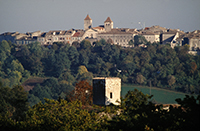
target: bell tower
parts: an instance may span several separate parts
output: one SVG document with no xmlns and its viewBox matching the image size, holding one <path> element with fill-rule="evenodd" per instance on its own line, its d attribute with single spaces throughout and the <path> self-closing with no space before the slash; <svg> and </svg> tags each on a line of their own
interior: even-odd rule
<svg viewBox="0 0 200 131">
<path fill-rule="evenodd" d="M 109 16 L 104 23 L 104 27 L 106 32 L 108 31 L 112 31 L 110 30 L 113 29 L 113 22 Z"/>
<path fill-rule="evenodd" d="M 88 14 L 87 14 L 86 18 L 84 20 L 84 30 L 86 30 L 92 27 L 92 20 Z"/>
</svg>

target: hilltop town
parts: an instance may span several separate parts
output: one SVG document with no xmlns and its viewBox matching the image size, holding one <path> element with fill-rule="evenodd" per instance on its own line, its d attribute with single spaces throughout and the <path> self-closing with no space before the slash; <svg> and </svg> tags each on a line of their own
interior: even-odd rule
<svg viewBox="0 0 200 131">
<path fill-rule="evenodd" d="M 63 43 L 72 45 L 73 42 L 79 42 L 79 43 L 83 40 L 89 40 L 92 44 L 96 41 L 101 39 L 105 39 L 108 43 L 119 45 L 125 48 L 128 47 L 134 47 L 134 45 L 129 44 L 129 40 L 133 40 L 134 36 L 139 35 L 141 35 L 145 37 L 147 41 L 151 42 L 151 43 L 155 42 L 159 42 L 161 44 L 170 44 L 173 49 L 176 46 L 181 46 L 187 44 L 189 45 L 189 51 L 195 53 L 200 50 L 200 30 L 196 30 L 192 32 L 184 32 L 179 29 L 170 29 L 163 27 L 158 26 L 158 25 L 150 27 L 146 27 L 143 29 L 137 30 L 139 29 L 121 28 L 113 28 L 113 26 L 114 22 L 112 21 L 110 17 L 109 17 L 104 21 L 104 25 L 100 25 L 96 27 L 91 26 L 93 25 L 92 20 L 88 14 L 84 20 L 84 29 L 57 30 L 55 30 L 47 32 L 42 32 L 40 31 L 23 33 L 15 32 L 8 32 L 1 34 L 0 35 L 0 41 L 5 40 L 13 42 L 11 43 L 16 43 L 17 45 L 30 44 L 28 43 L 38 42 L 42 44 L 40 45 L 51 45 L 55 42 L 61 42 Z"/>
</svg>

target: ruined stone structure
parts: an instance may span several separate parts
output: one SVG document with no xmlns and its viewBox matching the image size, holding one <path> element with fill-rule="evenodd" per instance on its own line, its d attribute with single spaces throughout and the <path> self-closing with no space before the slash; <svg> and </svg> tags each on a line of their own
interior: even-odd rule
<svg viewBox="0 0 200 131">
<path fill-rule="evenodd" d="M 121 92 L 121 79 L 117 77 L 95 77 L 97 78 L 93 78 L 93 104 L 100 105 L 110 105 L 111 103 L 117 105 L 119 105 Z"/>
</svg>

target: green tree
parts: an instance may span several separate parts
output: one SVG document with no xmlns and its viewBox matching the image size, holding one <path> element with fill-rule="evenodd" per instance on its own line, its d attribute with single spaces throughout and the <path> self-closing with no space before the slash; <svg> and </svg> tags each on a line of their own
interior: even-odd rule
<svg viewBox="0 0 200 131">
<path fill-rule="evenodd" d="M 144 36 L 140 35 L 135 35 L 134 38 L 134 45 L 137 46 L 143 44 L 147 44 L 147 41 Z"/>
<path fill-rule="evenodd" d="M 10 69 L 13 71 L 17 71 L 23 73 L 24 71 L 24 69 L 21 63 L 17 60 L 14 60 L 12 61 L 10 67 L 11 65 Z"/>
<path fill-rule="evenodd" d="M 79 62 L 79 53 L 75 47 L 74 46 L 70 46 L 68 50 L 68 55 L 69 59 L 71 62 L 71 68 L 72 68 L 77 66 Z"/>
<path fill-rule="evenodd" d="M 146 80 L 146 78 L 141 74 L 137 74 L 136 78 L 136 82 L 140 84 L 143 84 Z"/>
<path fill-rule="evenodd" d="M 167 81 L 169 85 L 170 86 L 171 86 L 176 82 L 176 78 L 172 75 L 168 75 L 167 79 L 169 80 Z"/>
<path fill-rule="evenodd" d="M 0 46 L 0 50 L 4 51 L 6 54 L 7 55 L 9 55 L 11 52 L 11 48 L 9 44 L 6 40 L 2 40 L 4 41 L 1 41 Z"/>
<path fill-rule="evenodd" d="M 90 41 L 86 40 L 82 40 L 84 41 L 81 41 L 80 45 L 80 49 L 89 50 L 91 48 L 91 44 Z"/>
<path fill-rule="evenodd" d="M 128 45 L 134 45 L 134 41 L 132 40 L 131 39 L 128 43 Z"/>
<path fill-rule="evenodd" d="M 79 64 L 83 65 L 88 66 L 89 60 L 89 55 L 87 51 L 86 50 L 82 50 L 80 51 L 79 52 Z"/>
<path fill-rule="evenodd" d="M 0 110 L 0 115 L 6 116 L 7 114 L 9 118 L 12 118 L 18 121 L 24 120 L 26 114 L 25 114 L 28 109 L 28 100 L 27 95 L 28 95 L 24 90 L 22 86 L 14 86 L 12 89 L 8 87 L 3 87 L 0 83 L 0 99 L 1 103 Z"/>
</svg>

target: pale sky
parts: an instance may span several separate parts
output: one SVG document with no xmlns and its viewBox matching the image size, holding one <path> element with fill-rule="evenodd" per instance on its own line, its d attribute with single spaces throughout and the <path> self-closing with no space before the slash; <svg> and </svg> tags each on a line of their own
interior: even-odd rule
<svg viewBox="0 0 200 131">
<path fill-rule="evenodd" d="M 68 30 L 72 28 L 79 29 L 83 29 L 83 21 L 87 14 L 89 14 L 93 21 L 93 27 L 104 24 L 104 22 L 108 16 L 111 18 L 114 23 L 114 28 L 135 28 L 139 29 L 142 27 L 139 25 L 139 21 L 147 27 L 155 25 L 159 25 L 163 27 L 174 29 L 178 29 L 182 30 L 186 32 L 189 31 L 200 30 L 200 0 L 0 0 L 0 34 L 6 32 L 13 32 L 17 31 L 21 33 L 37 31 L 64 30 Z"/>
</svg>

